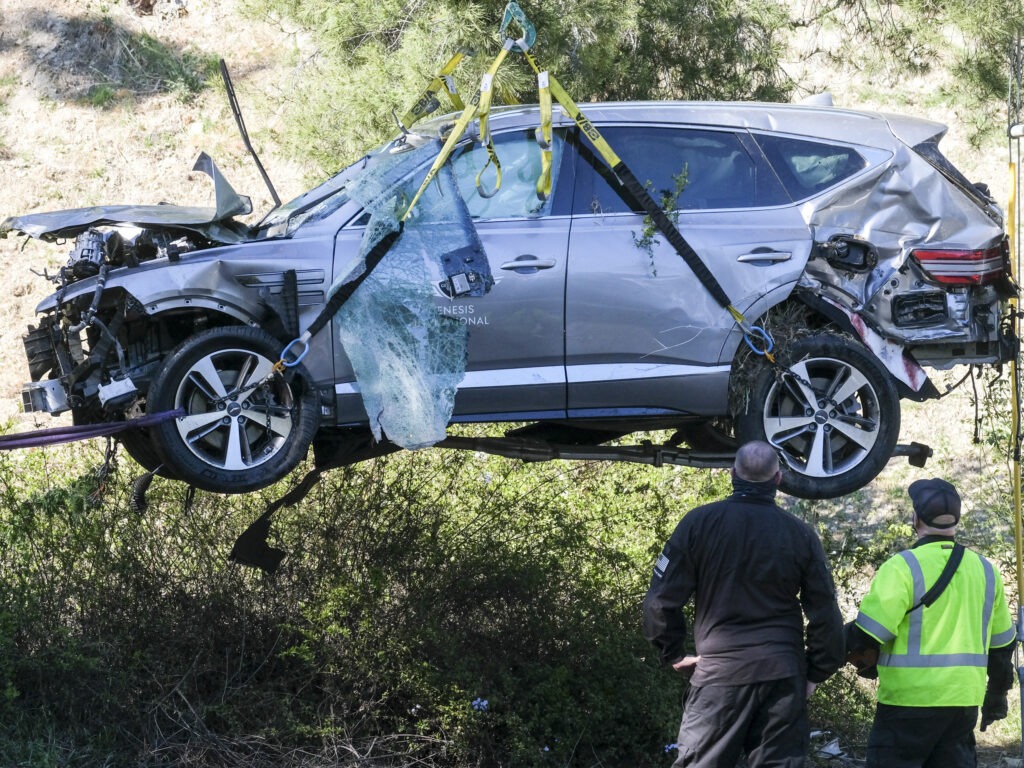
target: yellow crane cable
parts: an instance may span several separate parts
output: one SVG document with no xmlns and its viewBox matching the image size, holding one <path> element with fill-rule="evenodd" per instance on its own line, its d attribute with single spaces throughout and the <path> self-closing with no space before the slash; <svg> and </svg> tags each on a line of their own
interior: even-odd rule
<svg viewBox="0 0 1024 768">
<path fill-rule="evenodd" d="M 466 51 L 457 51 L 442 67 L 400 121 L 401 125 L 408 130 L 412 125 L 438 108 L 437 94 L 444 88 L 448 98 L 455 110 L 463 110 L 465 106 L 458 94 L 455 85 L 453 74 L 464 58 L 473 55 Z"/>
<path fill-rule="evenodd" d="M 1010 370 L 1011 392 L 1012 480 L 1012 505 L 1014 516 L 1015 554 L 1017 577 L 1018 633 L 1024 628 L 1020 625 L 1024 618 L 1024 611 L 1021 607 L 1024 596 L 1024 521 L 1021 514 L 1021 461 L 1020 430 L 1021 404 L 1020 399 L 1020 349 L 1011 361 Z M 1012 156 L 1012 148 L 1009 168 L 1011 179 L 1008 207 L 1007 228 L 1010 241 L 1010 258 L 1011 276 L 1016 282 L 1019 263 L 1019 245 L 1017 235 L 1017 164 Z M 1019 298 L 1015 295 L 1008 300 L 1014 337 L 1019 340 Z"/>
</svg>

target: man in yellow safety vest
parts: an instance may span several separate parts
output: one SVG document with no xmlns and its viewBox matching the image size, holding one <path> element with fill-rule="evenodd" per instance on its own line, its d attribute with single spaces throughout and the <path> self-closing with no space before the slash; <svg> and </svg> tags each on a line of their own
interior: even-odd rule
<svg viewBox="0 0 1024 768">
<path fill-rule="evenodd" d="M 914 508 L 913 525 L 918 538 L 912 548 L 896 554 L 880 567 L 861 603 L 856 620 L 847 627 L 848 660 L 858 665 L 864 676 L 873 676 L 872 663 L 877 657 L 878 703 L 867 746 L 867 768 L 974 768 L 976 761 L 974 730 L 981 705 L 981 729 L 1007 715 L 1007 693 L 1013 682 L 1012 652 L 1016 633 L 1004 594 L 1003 579 L 988 560 L 956 543 L 953 537 L 960 519 L 961 500 L 954 486 L 941 479 L 916 480 L 908 489 Z"/>
</svg>

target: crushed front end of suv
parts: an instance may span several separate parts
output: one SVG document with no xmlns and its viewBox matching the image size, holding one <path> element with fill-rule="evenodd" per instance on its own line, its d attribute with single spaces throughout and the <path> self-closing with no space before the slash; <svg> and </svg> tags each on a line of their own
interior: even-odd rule
<svg viewBox="0 0 1024 768">
<path fill-rule="evenodd" d="M 774 342 L 769 355 L 708 292 L 684 260 L 649 226 L 579 126 L 563 114 L 554 120 L 550 194 L 538 193 L 543 161 L 535 136 L 537 108 L 495 109 L 489 123 L 503 178 L 497 191 L 487 146 L 470 137 L 460 142 L 409 220 L 399 223 L 400 210 L 427 174 L 452 119 L 437 118 L 371 153 L 253 225 L 241 223 L 250 208 L 204 155 L 197 164 L 215 180 L 216 207 L 110 206 L 10 217 L 0 229 L 73 246 L 24 341 L 31 378 L 23 393 L 26 410 L 72 414 L 76 424 L 129 420 L 144 414 L 178 411 L 174 419 L 121 433 L 124 447 L 146 468 L 214 492 L 245 492 L 280 480 L 314 447 L 317 464 L 349 463 L 403 448 L 482 446 L 446 436 L 452 423 L 508 423 L 508 433 L 484 449 L 532 458 L 607 456 L 634 461 L 629 434 L 666 433 L 653 456 L 698 464 L 701 452 L 719 455 L 747 439 L 767 439 L 785 460 L 783 491 L 808 498 L 835 497 L 866 485 L 900 449 L 900 401 L 938 397 L 926 369 L 1001 364 L 1014 354 L 1003 317 L 1014 292 L 1002 213 L 983 186 L 970 183 L 938 150 L 946 127 L 932 121 L 825 107 L 774 104 L 654 102 L 587 104 L 586 116 L 654 197 L 662 199 L 680 231 L 744 317 Z M 281 370 L 282 351 L 319 316 L 330 297 L 347 286 L 352 295 L 309 342 L 301 359 Z M 367 276 L 365 254 L 389 235 L 395 244 Z"/>
</svg>

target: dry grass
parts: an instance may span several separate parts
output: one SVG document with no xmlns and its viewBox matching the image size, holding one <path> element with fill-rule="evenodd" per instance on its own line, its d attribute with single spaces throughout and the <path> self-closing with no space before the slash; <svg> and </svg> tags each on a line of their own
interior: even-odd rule
<svg viewBox="0 0 1024 768">
<path fill-rule="evenodd" d="M 186 15 L 138 15 L 126 4 L 73 0 L 5 0 L 0 10 L 0 176 L 4 181 L 0 217 L 97 204 L 172 202 L 191 205 L 212 205 L 212 187 L 204 175 L 190 172 L 199 151 L 208 151 L 237 190 L 252 197 L 256 212 L 266 212 L 272 200 L 240 140 L 219 79 L 188 104 L 177 94 L 155 90 L 152 82 L 131 83 L 132 88 L 118 87 L 100 107 L 94 105 L 96 89 L 110 83 L 127 41 L 146 35 L 161 41 L 171 50 L 224 58 L 231 68 L 249 131 L 282 197 L 293 196 L 303 189 L 302 169 L 275 154 L 272 137 L 277 125 L 273 109 L 290 73 L 286 65 L 296 38 L 271 25 L 241 19 L 236 0 L 191 0 Z M 0 378 L 0 421 L 16 417 L 25 428 L 25 417 L 17 417 L 20 385 L 26 376 L 20 338 L 34 314 L 34 306 L 52 287 L 31 271 L 62 266 L 69 250 L 17 238 L 0 239 L 0 281 L 9 288 L 8 321 L 0 330 L 0 358 L 7 363 Z"/>
</svg>

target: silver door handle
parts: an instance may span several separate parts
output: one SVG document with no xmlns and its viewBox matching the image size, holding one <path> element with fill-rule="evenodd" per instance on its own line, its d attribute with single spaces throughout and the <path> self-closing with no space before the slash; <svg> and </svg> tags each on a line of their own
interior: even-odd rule
<svg viewBox="0 0 1024 768">
<path fill-rule="evenodd" d="M 769 251 L 755 251 L 738 256 L 737 261 L 742 263 L 761 262 L 779 262 L 791 260 L 792 256 L 792 252 Z"/>
<path fill-rule="evenodd" d="M 552 259 L 541 259 L 531 255 L 522 255 L 511 261 L 503 263 L 500 268 L 504 270 L 534 270 L 549 269 L 556 266 L 556 261 Z"/>
</svg>

